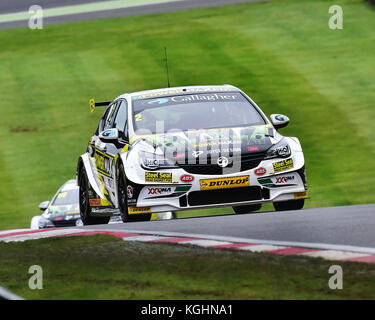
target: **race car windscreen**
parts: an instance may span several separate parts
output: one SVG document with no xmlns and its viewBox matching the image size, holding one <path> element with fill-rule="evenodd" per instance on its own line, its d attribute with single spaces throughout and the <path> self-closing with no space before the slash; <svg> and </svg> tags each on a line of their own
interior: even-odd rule
<svg viewBox="0 0 375 320">
<path fill-rule="evenodd" d="M 75 204 L 79 202 L 79 196 L 78 187 L 77 189 L 73 189 L 65 191 L 59 192 L 53 203 L 54 206 L 65 205 Z"/>
<path fill-rule="evenodd" d="M 250 102 L 239 92 L 222 92 L 218 93 L 204 93 L 183 95 L 146 99 L 133 99 L 133 120 L 135 132 L 146 130 L 156 134 L 157 123 L 163 122 L 164 128 L 164 132 L 174 129 L 178 129 L 184 131 L 189 130 L 219 128 L 242 127 L 254 125 L 264 125 L 266 122 L 260 114 Z"/>
</svg>

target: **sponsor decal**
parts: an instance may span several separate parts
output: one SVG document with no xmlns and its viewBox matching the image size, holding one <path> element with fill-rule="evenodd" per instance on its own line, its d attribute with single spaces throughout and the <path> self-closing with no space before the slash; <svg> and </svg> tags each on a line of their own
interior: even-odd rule
<svg viewBox="0 0 375 320">
<path fill-rule="evenodd" d="M 251 152 L 258 151 L 259 151 L 259 147 L 248 147 L 248 151 L 253 151 Z"/>
<path fill-rule="evenodd" d="M 150 195 L 162 195 L 167 193 L 167 194 L 172 192 L 172 188 L 170 187 L 162 188 L 164 187 L 150 187 L 152 188 L 147 188 L 149 196 Z"/>
<path fill-rule="evenodd" d="M 140 194 L 140 198 L 149 199 L 153 198 L 176 197 L 190 190 L 191 186 L 189 185 L 183 185 L 179 186 L 166 186 L 168 187 L 154 186 L 144 187 L 141 192 Z"/>
<path fill-rule="evenodd" d="M 76 210 L 74 211 L 69 211 L 65 214 L 70 215 L 80 214 L 80 211 Z"/>
<path fill-rule="evenodd" d="M 298 184 L 298 180 L 295 174 L 291 173 L 293 174 L 288 175 L 276 176 L 268 178 L 259 178 L 258 181 L 260 184 L 265 185 L 277 186 L 290 185 L 296 185 Z"/>
<path fill-rule="evenodd" d="M 180 180 L 183 182 L 190 182 L 194 181 L 194 176 L 187 174 L 186 174 L 182 176 L 181 175 Z"/>
<path fill-rule="evenodd" d="M 200 180 L 200 189 L 203 190 L 217 189 L 228 188 L 250 186 L 249 180 L 249 176 L 241 176 L 239 177 L 222 178 L 214 179 L 208 179 Z"/>
<path fill-rule="evenodd" d="M 265 168 L 261 167 L 262 168 L 259 168 L 254 171 L 255 175 L 261 176 L 265 174 L 267 171 Z"/>
<path fill-rule="evenodd" d="M 132 186 L 128 185 L 130 186 L 127 186 L 127 193 L 128 199 L 132 199 L 134 194 L 134 190 Z"/>
<path fill-rule="evenodd" d="M 308 196 L 307 192 L 296 192 L 298 193 L 294 193 L 294 199 L 300 199 L 307 198 Z"/>
<path fill-rule="evenodd" d="M 289 184 L 289 183 L 294 181 L 295 178 L 293 174 L 292 176 L 283 176 L 275 177 L 273 178 L 274 182 L 274 184 Z"/>
<path fill-rule="evenodd" d="M 99 199 L 89 199 L 89 203 L 91 207 L 100 206 L 101 206 L 101 200 Z"/>
<path fill-rule="evenodd" d="M 95 155 L 95 159 L 96 165 L 98 172 L 102 174 L 112 178 L 113 176 L 113 165 L 114 163 L 113 158 L 107 155 L 96 150 Z"/>
<path fill-rule="evenodd" d="M 148 182 L 167 183 L 172 183 L 172 173 L 154 172 L 146 172 L 145 175 L 145 181 Z"/>
<path fill-rule="evenodd" d="M 147 213 L 151 213 L 152 210 L 151 207 L 129 207 L 128 209 L 128 213 L 130 214 Z"/>
<path fill-rule="evenodd" d="M 274 163 L 273 164 L 274 171 L 275 173 L 280 172 L 294 168 L 293 167 L 293 162 L 292 158 L 278 162 Z"/>
<path fill-rule="evenodd" d="M 235 94 L 219 94 L 216 93 L 212 94 L 201 94 L 187 95 L 175 96 L 171 98 L 171 101 L 176 102 L 183 102 L 202 101 L 226 101 L 235 100 L 239 99 L 238 94 L 234 93 Z"/>
</svg>

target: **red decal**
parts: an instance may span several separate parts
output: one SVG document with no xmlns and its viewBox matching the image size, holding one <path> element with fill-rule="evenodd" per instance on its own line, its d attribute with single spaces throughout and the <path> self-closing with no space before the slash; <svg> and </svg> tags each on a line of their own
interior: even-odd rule
<svg viewBox="0 0 375 320">
<path fill-rule="evenodd" d="M 186 175 L 181 176 L 180 179 L 182 182 L 190 182 L 194 181 L 194 177 L 191 175 L 186 174 Z"/>
<path fill-rule="evenodd" d="M 260 176 L 261 176 L 265 174 L 266 173 L 266 169 L 262 167 L 257 169 L 253 172 L 257 175 Z"/>
</svg>

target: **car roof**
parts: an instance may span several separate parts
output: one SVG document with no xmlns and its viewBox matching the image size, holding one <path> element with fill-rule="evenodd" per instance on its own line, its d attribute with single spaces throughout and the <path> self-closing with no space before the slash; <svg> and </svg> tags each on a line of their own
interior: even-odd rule
<svg viewBox="0 0 375 320">
<path fill-rule="evenodd" d="M 201 86 L 185 86 L 165 88 L 156 89 L 140 91 L 135 92 L 131 93 L 128 93 L 121 95 L 116 99 L 129 97 L 135 99 L 145 99 L 149 98 L 179 94 L 203 93 L 204 92 L 222 92 L 239 91 L 241 90 L 231 85 L 203 85 Z"/>
<path fill-rule="evenodd" d="M 75 179 L 70 179 L 72 180 L 69 180 L 63 184 L 59 191 L 59 192 L 63 192 L 71 190 L 78 189 L 78 186 Z"/>
</svg>

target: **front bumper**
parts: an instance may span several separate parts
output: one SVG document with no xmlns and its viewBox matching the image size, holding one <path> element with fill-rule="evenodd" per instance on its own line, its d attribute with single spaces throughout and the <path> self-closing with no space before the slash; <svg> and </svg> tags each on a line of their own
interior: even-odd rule
<svg viewBox="0 0 375 320">
<path fill-rule="evenodd" d="M 176 169 L 152 171 L 155 175 L 151 175 L 140 167 L 127 172 L 129 188 L 128 199 L 129 214 L 136 214 L 195 209 L 246 205 L 285 201 L 297 199 L 307 198 L 307 187 L 303 153 L 297 151 L 290 159 L 280 159 L 264 160 L 257 167 L 250 170 L 238 172 L 226 175 L 209 175 L 191 174 L 180 168 Z M 284 161 L 283 168 L 278 166 Z"/>
</svg>

